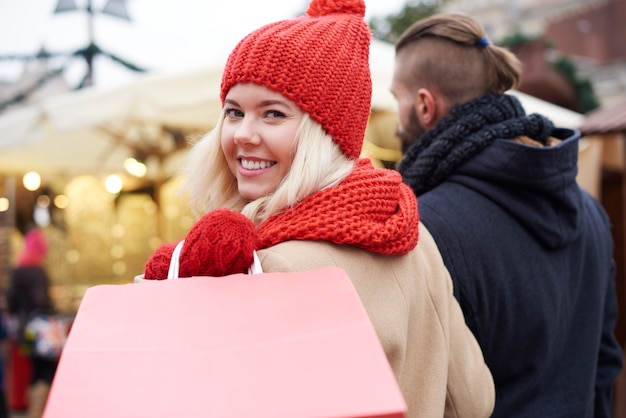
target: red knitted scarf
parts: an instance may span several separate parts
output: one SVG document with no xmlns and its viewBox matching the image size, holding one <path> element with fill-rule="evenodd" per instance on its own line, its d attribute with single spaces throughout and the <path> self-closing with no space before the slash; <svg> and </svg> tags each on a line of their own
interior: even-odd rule
<svg viewBox="0 0 626 418">
<path fill-rule="evenodd" d="M 394 170 L 375 169 L 368 159 L 359 159 L 354 171 L 338 185 L 315 193 L 293 207 L 273 216 L 258 227 L 257 249 L 267 248 L 287 240 L 321 240 L 341 244 L 350 245 L 381 254 L 398 255 L 406 254 L 417 245 L 419 220 L 416 199 L 410 188 L 403 183 L 400 174 Z"/>
</svg>

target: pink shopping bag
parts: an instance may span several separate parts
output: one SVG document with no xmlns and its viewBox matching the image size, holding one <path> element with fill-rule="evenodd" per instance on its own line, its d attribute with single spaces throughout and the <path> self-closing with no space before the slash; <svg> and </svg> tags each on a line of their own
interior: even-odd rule
<svg viewBox="0 0 626 418">
<path fill-rule="evenodd" d="M 121 285 L 100 285 L 88 289 L 81 303 L 61 357 L 43 418 L 172 418 L 219 418 L 380 417 L 403 417 L 406 406 L 374 329 L 347 274 L 342 269 L 330 267 L 301 273 L 265 273 L 257 275 L 238 274 L 226 277 L 202 277 Z"/>
</svg>

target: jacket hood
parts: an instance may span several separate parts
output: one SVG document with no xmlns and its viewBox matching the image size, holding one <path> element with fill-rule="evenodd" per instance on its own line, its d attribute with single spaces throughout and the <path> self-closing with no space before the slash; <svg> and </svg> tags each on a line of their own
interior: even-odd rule
<svg viewBox="0 0 626 418">
<path fill-rule="evenodd" d="M 582 191 L 576 182 L 579 140 L 580 136 L 579 132 L 571 129 L 555 129 L 551 135 L 561 140 L 557 145 L 546 147 L 521 144 L 510 140 L 497 140 L 482 152 L 458 168 L 449 180 L 467 186 L 488 197 L 510 213 L 546 246 L 556 248 L 566 244 L 577 238 L 580 233 L 583 200 Z"/>
</svg>

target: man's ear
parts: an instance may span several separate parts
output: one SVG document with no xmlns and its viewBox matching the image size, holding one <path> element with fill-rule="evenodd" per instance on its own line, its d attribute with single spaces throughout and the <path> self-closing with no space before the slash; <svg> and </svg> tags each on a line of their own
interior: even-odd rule
<svg viewBox="0 0 626 418">
<path fill-rule="evenodd" d="M 438 115 L 440 112 L 436 98 L 433 93 L 433 92 L 425 88 L 419 88 L 415 97 L 415 109 L 418 120 L 424 128 L 429 129 L 435 126 L 438 120 Z"/>
</svg>

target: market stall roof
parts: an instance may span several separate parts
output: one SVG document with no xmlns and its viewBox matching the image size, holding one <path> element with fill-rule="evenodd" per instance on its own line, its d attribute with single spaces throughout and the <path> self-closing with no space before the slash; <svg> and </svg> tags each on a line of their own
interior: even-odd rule
<svg viewBox="0 0 626 418">
<path fill-rule="evenodd" d="M 613 133 L 626 132 L 626 97 L 620 98 L 615 104 L 597 109 L 587 114 L 579 127 L 582 133 L 586 135 L 594 134 Z"/>
<path fill-rule="evenodd" d="M 217 120 L 220 110 L 219 93 L 222 71 L 222 66 L 175 74 L 146 74 L 127 85 L 112 89 L 88 88 L 51 97 L 29 106 L 0 115 L 0 172 L 7 174 L 22 174 L 33 169 L 43 174 L 107 174 L 121 171 L 124 161 L 131 156 L 148 158 L 148 178 L 164 178 L 180 170 L 189 138 L 208 131 Z M 394 112 L 396 105 L 389 89 L 392 80 L 395 51 L 393 45 L 373 39 L 370 51 L 370 63 L 373 85 L 372 108 L 377 111 Z M 576 127 L 582 122 L 582 115 L 519 92 L 510 91 L 519 97 L 528 113 L 536 112 L 545 114 L 559 126 Z"/>
<path fill-rule="evenodd" d="M 218 93 L 221 68 L 217 68 L 176 75 L 147 75 L 126 86 L 106 90 L 90 88 L 50 97 L 36 104 L 0 115 L 0 170 L 5 173 L 33 170 L 68 174 L 116 172 L 121 168 L 124 160 L 129 156 L 156 157 L 163 167 L 169 156 L 186 146 L 184 136 L 191 133 L 207 131 L 219 112 Z"/>
</svg>

